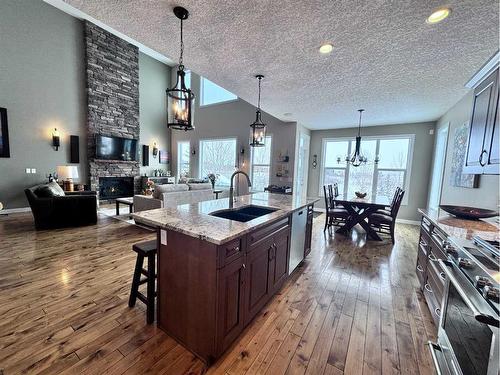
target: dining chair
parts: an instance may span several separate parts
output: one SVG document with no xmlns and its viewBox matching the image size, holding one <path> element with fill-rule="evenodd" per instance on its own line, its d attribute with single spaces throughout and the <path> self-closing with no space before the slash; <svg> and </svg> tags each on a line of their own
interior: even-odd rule
<svg viewBox="0 0 500 375">
<path fill-rule="evenodd" d="M 393 195 L 393 197 L 390 204 L 383 209 L 381 209 L 377 210 L 377 213 L 380 213 L 389 216 L 391 215 L 391 209 L 395 202 L 402 189 L 398 186 L 395 191 Z"/>
<path fill-rule="evenodd" d="M 393 245 L 395 242 L 395 235 L 394 233 L 396 220 L 403 197 L 404 197 L 405 191 L 401 189 L 399 189 L 390 209 L 389 215 L 381 213 L 374 213 L 369 216 L 368 221 L 369 225 L 375 230 L 380 233 L 390 234 Z"/>
<path fill-rule="evenodd" d="M 335 226 L 339 226 L 344 224 L 350 215 L 346 209 L 336 207 L 335 201 L 335 197 L 333 195 L 333 190 L 332 185 L 323 185 L 325 203 L 326 213 L 324 232 L 328 228 Z"/>
</svg>

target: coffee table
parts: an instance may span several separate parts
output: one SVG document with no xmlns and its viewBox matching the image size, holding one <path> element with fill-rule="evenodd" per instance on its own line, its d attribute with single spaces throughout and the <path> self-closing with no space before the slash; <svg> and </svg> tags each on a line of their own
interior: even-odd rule
<svg viewBox="0 0 500 375">
<path fill-rule="evenodd" d="M 117 198 L 115 202 L 116 202 L 116 216 L 119 216 L 120 214 L 119 209 L 119 205 L 122 204 L 129 206 L 129 213 L 132 214 L 133 212 L 133 197 L 125 197 L 123 198 Z"/>
</svg>

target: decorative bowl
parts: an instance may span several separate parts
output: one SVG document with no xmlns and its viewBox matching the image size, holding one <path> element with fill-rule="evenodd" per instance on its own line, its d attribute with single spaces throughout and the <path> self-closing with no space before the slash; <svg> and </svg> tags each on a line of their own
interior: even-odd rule
<svg viewBox="0 0 500 375">
<path fill-rule="evenodd" d="M 355 192 L 355 195 L 359 198 L 365 198 L 367 194 L 365 191 L 365 193 L 359 192 Z"/>
<path fill-rule="evenodd" d="M 471 207 L 463 206 L 443 205 L 438 206 L 445 211 L 459 218 L 467 219 L 472 220 L 477 220 L 481 218 L 488 218 L 493 217 L 498 215 L 499 213 L 493 210 Z"/>
</svg>

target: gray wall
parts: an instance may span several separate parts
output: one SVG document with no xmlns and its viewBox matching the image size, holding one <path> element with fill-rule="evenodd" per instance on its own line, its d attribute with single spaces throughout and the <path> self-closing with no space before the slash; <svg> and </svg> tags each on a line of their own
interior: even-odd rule
<svg viewBox="0 0 500 375">
<path fill-rule="evenodd" d="M 473 103 L 473 90 L 472 90 L 458 102 L 439 119 L 437 123 L 437 128 L 439 129 L 450 124 L 448 135 L 448 142 L 444 172 L 441 200 L 441 204 L 462 205 L 468 205 L 481 208 L 498 209 L 499 201 L 499 176 L 493 175 L 480 175 L 479 188 L 473 189 L 451 186 L 450 181 L 451 166 L 454 149 L 453 141 L 456 128 L 470 121 L 470 117 Z M 463 153 L 467 152 L 464 148 Z"/>
<path fill-rule="evenodd" d="M 0 200 L 7 209 L 28 207 L 23 189 L 45 181 L 46 173 L 55 172 L 56 166 L 69 164 L 69 135 L 80 135 L 80 182 L 88 184 L 86 112 L 84 27 L 82 22 L 41 1 L 29 0 L 1 0 L 0 8 L 0 107 L 7 107 L 11 158 L 0 158 Z M 139 68 L 140 144 L 148 143 L 151 138 L 158 139 L 161 148 L 169 149 L 169 133 L 165 126 L 165 90 L 169 86 L 170 68 L 140 53 L 139 58 Z M 61 147 L 56 153 L 51 146 L 51 132 L 56 126 L 61 134 Z M 37 174 L 25 174 L 25 168 L 36 168 Z M 150 155 L 150 163 L 156 162 Z M 149 172 L 141 168 L 141 174 Z"/>
<path fill-rule="evenodd" d="M 435 123 L 422 123 L 382 126 L 375 126 L 367 127 L 362 129 L 362 136 L 396 135 L 409 134 L 415 134 L 415 140 L 411 171 L 410 184 L 409 191 L 405 191 L 408 196 L 408 204 L 401 206 L 398 218 L 408 220 L 419 220 L 417 209 L 426 207 L 427 203 L 428 187 L 430 175 L 430 171 L 434 141 L 434 136 L 429 134 L 430 130 L 435 128 Z M 349 129 L 338 129 L 315 131 L 311 131 L 311 143 L 309 163 L 311 165 L 314 155 L 318 155 L 318 165 L 316 169 L 309 166 L 308 196 L 313 197 L 318 197 L 320 177 L 322 150 L 322 138 L 349 137 L 354 137 L 358 130 L 354 128 Z M 324 203 L 322 199 L 317 206 L 324 207 Z"/>
<path fill-rule="evenodd" d="M 46 180 L 45 175 L 56 170 L 56 166 L 69 164 L 69 135 L 80 135 L 80 181 L 87 181 L 86 133 L 85 128 L 86 108 L 84 65 L 84 51 L 83 24 L 78 20 L 41 1 L 25 0 L 1 0 L 0 6 L 0 107 L 7 107 L 8 115 L 11 158 L 0 158 L 0 199 L 6 208 L 27 207 L 23 189 Z M 51 132 L 56 126 L 61 134 L 61 147 L 56 153 L 51 146 Z M 25 174 L 25 168 L 36 168 L 37 174 Z"/>
<path fill-rule="evenodd" d="M 139 103 L 140 107 L 139 112 L 141 153 L 142 151 L 142 144 L 146 144 L 150 146 L 149 153 L 149 167 L 143 167 L 141 162 L 140 174 L 145 175 L 152 176 L 154 169 L 170 170 L 172 164 L 159 164 L 159 157 L 153 158 L 152 153 L 153 143 L 156 142 L 160 150 L 170 151 L 170 130 L 167 129 L 166 122 L 166 91 L 170 85 L 170 67 L 146 55 L 139 53 Z"/>
<path fill-rule="evenodd" d="M 191 73 L 191 86 L 196 96 L 195 117 L 195 130 L 187 132 L 181 131 L 172 131 L 172 147 L 173 171 L 177 174 L 177 142 L 183 140 L 190 140 L 191 150 L 195 147 L 196 155 L 191 155 L 190 165 L 192 177 L 199 177 L 199 143 L 200 139 L 224 137 L 237 137 L 239 146 L 245 148 L 244 158 L 245 164 L 241 169 L 248 173 L 251 154 L 249 145 L 250 125 L 255 120 L 255 107 L 241 99 L 234 101 L 202 107 L 199 106 L 200 98 L 200 80 L 198 75 Z M 287 123 L 279 120 L 263 111 L 262 117 L 264 122 L 268 125 L 267 132 L 272 135 L 272 162 L 270 183 L 275 184 L 292 186 L 292 180 L 294 165 L 295 143 L 296 123 Z M 280 151 L 284 155 L 287 151 L 290 158 L 288 166 L 290 178 L 276 177 L 277 161 Z M 245 191 L 242 185 L 241 194 Z M 172 73 L 175 74 L 175 68 Z"/>
</svg>

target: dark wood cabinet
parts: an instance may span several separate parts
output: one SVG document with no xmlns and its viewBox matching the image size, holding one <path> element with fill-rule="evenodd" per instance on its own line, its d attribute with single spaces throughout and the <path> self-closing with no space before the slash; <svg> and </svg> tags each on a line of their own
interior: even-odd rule
<svg viewBox="0 0 500 375">
<path fill-rule="evenodd" d="M 444 248 L 447 236 L 427 218 L 423 215 L 421 224 L 419 241 L 417 255 L 416 268 L 415 272 L 420 283 L 420 288 L 422 291 L 434 321 L 438 326 L 441 312 L 441 304 L 444 291 L 444 284 L 445 276 L 438 264 L 438 259 L 446 259 L 446 252 Z"/>
<path fill-rule="evenodd" d="M 273 249 L 273 242 L 271 238 L 262 242 L 251 250 L 247 255 L 246 270 L 247 276 L 245 312 L 245 323 L 249 322 L 262 308 L 268 300 L 270 293 L 269 282 L 270 266 Z"/>
<path fill-rule="evenodd" d="M 464 173 L 479 174 L 499 174 L 500 159 L 499 152 L 498 128 L 499 88 L 499 73 L 498 69 L 492 73 L 475 88 L 470 124 L 469 136 L 464 168 Z"/>
<path fill-rule="evenodd" d="M 158 255 L 158 326 L 207 363 L 211 363 L 223 353 L 239 335 L 248 324 L 280 289 L 288 277 L 288 267 L 290 252 L 291 215 L 272 222 L 252 232 L 218 245 L 168 229 L 162 237 L 167 239 L 166 244 L 161 243 Z M 157 238 L 162 239 L 161 229 Z"/>
<path fill-rule="evenodd" d="M 218 290 L 217 319 L 217 332 L 218 352 L 229 346 L 244 328 L 244 309 L 245 269 L 244 256 L 220 269 L 217 276 L 218 281 L 217 292 Z"/>
<path fill-rule="evenodd" d="M 288 228 L 277 233 L 274 237 L 273 248 L 271 254 L 269 269 L 270 273 L 268 278 L 270 284 L 269 288 L 273 294 L 279 290 L 288 276 L 288 265 L 290 245 L 289 242 L 290 237 Z"/>
</svg>

